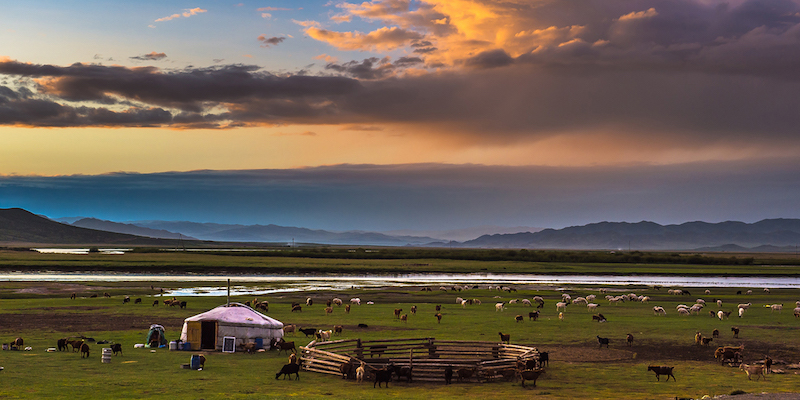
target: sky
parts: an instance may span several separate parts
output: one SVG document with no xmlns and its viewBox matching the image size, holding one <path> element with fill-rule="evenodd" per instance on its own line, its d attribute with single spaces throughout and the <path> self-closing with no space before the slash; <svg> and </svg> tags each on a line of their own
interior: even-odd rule
<svg viewBox="0 0 800 400">
<path fill-rule="evenodd" d="M 766 218 L 800 218 L 800 1 L 782 0 L 495 0 L 254 1 L 30 1 L 3 4 L 0 18 L 0 208 L 19 207 L 54 218 L 84 216 L 120 221 L 151 219 L 296 226 L 335 230 L 456 229 L 482 225 L 560 227 L 603 221 L 678 223 L 697 220 L 754 222 Z"/>
</svg>

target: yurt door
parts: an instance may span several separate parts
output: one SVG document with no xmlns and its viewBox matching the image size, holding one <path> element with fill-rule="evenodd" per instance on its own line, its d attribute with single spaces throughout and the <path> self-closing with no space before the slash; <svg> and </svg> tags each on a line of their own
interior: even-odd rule
<svg viewBox="0 0 800 400">
<path fill-rule="evenodd" d="M 186 322 L 187 330 L 187 342 L 189 342 L 192 350 L 200 350 L 201 348 L 202 333 L 201 322 L 197 321 L 190 321 Z"/>
<path fill-rule="evenodd" d="M 201 321 L 201 349 L 209 349 L 214 350 L 216 349 L 217 329 L 217 321 Z"/>
</svg>

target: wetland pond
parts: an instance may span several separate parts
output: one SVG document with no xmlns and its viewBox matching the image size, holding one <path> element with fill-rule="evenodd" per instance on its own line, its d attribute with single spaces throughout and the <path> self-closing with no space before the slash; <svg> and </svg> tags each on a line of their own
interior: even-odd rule
<svg viewBox="0 0 800 400">
<path fill-rule="evenodd" d="M 559 287 L 573 285 L 584 285 L 616 287 L 623 289 L 627 286 L 654 286 L 688 288 L 736 287 L 750 289 L 800 289 L 800 277 L 774 276 L 668 276 L 646 275 L 547 275 L 525 274 L 482 274 L 478 273 L 460 274 L 401 274 L 275 275 L 221 275 L 173 274 L 86 273 L 66 273 L 44 272 L 39 273 L 13 272 L 0 274 L 0 281 L 51 282 L 151 282 L 175 283 L 165 294 L 179 296 L 224 296 L 227 292 L 227 279 L 231 280 L 231 295 L 257 295 L 283 292 L 325 290 L 370 289 L 393 287 L 411 287 L 428 286 L 438 290 L 439 286 L 462 285 L 474 285 L 535 286 Z M 181 282 L 187 282 L 186 287 L 180 287 Z"/>
</svg>

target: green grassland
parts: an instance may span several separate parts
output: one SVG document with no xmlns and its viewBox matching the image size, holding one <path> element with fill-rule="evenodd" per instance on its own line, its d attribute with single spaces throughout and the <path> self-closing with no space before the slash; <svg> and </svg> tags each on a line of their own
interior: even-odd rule
<svg viewBox="0 0 800 400">
<path fill-rule="evenodd" d="M 67 299 L 63 294 L 14 293 L 16 289 L 48 284 L 6 282 L 1 285 L 0 316 L 6 322 L 21 318 L 19 325 L 0 325 L 0 340 L 7 342 L 21 335 L 32 351 L 1 351 L 0 398 L 86 398 L 257 399 L 270 398 L 327 399 L 372 399 L 376 398 L 435 399 L 535 398 L 550 399 L 666 399 L 726 394 L 738 389 L 747 392 L 798 392 L 800 377 L 792 372 L 770 375 L 767 381 L 748 381 L 742 371 L 714 361 L 713 352 L 717 345 L 745 345 L 745 362 L 762 359 L 765 354 L 793 363 L 800 361 L 800 320 L 792 315 L 795 301 L 800 300 L 800 290 L 771 290 L 770 294 L 756 287 L 752 295 L 736 295 L 737 288 L 711 288 L 711 294 L 703 294 L 703 288 L 691 288 L 693 296 L 671 296 L 663 289 L 643 287 L 613 288 L 614 294 L 633 293 L 652 296 L 650 303 L 627 302 L 617 305 L 607 303 L 596 287 L 575 287 L 567 290 L 573 297 L 595 294 L 608 323 L 595 323 L 584 306 L 570 305 L 560 321 L 554 306 L 563 291 L 528 288 L 512 293 L 475 289 L 459 292 L 424 291 L 394 288 L 332 292 L 289 292 L 258 298 L 270 301 L 269 315 L 288 324 L 325 329 L 344 324 L 343 338 L 375 339 L 425 337 L 441 339 L 499 341 L 498 332 L 511 333 L 511 344 L 530 345 L 551 353 L 551 365 L 536 387 L 522 388 L 519 382 L 441 384 L 393 382 L 388 389 L 373 389 L 372 383 L 359 384 L 330 375 L 302 371 L 300 381 L 274 380 L 274 376 L 288 357 L 273 351 L 252 355 L 207 353 L 206 369 L 199 371 L 181 369 L 179 365 L 188 363 L 192 352 L 132 348 L 134 343 L 143 343 L 149 323 L 165 324 L 169 340 L 178 338 L 182 319 L 225 303 L 224 297 L 186 297 L 188 309 L 151 305 L 156 296 L 146 283 L 96 283 L 96 291 L 109 291 L 113 297 Z M 59 337 L 80 335 L 122 343 L 124 353 L 109 364 L 100 363 L 100 345 L 91 344 L 91 358 L 82 360 L 77 352 L 45 352 Z M 533 308 L 516 304 L 501 312 L 495 311 L 494 303 L 542 295 L 547 302 L 538 321 L 514 322 L 515 314 L 526 315 Z M 707 313 L 718 308 L 711 300 L 723 299 L 723 310 L 735 310 L 737 303 L 752 302 L 744 317 L 721 321 Z M 336 306 L 333 315 L 324 314 L 324 301 L 335 296 L 346 300 L 359 296 L 363 301 L 348 314 Z M 675 311 L 676 304 L 693 304 L 697 297 L 710 303 L 698 316 L 680 317 Z M 677 382 L 657 382 L 647 365 L 674 365 Z M 307 262 L 331 265 L 343 260 L 286 260 L 238 258 L 257 267 L 274 262 Z M 722 332 L 710 347 L 694 346 L 695 331 L 709 337 L 715 328 Z M 394 319 L 393 310 L 400 307 L 407 312 L 415 304 L 420 310 L 405 323 Z M 292 301 L 303 303 L 309 295 L 317 303 L 293 314 L 289 309 Z M 64 321 L 59 325 L 41 324 L 26 329 L 23 322 L 35 319 Z M 457 296 L 480 299 L 482 304 L 462 307 L 454 302 Z M 144 298 L 142 304 L 122 304 L 123 293 Z M 311 340 L 299 332 L 286 338 L 304 346 Z M 611 338 L 610 348 L 599 349 L 595 335 Z M 665 307 L 668 316 L 656 317 L 651 310 L 655 304 Z M 785 309 L 779 314 L 762 306 L 782 302 Z M 443 305 L 441 324 L 436 323 L 434 306 Z M 632 333 L 636 339 L 632 348 L 625 345 L 625 334 Z M 740 339 L 733 339 L 730 326 L 741 327 Z M 137 255 L 136 263 L 161 255 Z M 379 269 L 383 262 L 365 261 L 365 265 Z M 355 327 L 359 323 L 369 324 L 368 330 Z M 196 262 L 189 256 L 180 263 Z M 502 269 L 503 262 L 490 267 Z M 55 257 L 65 263 L 69 257 Z M 232 300 L 243 301 L 251 298 L 239 297 Z"/>
</svg>

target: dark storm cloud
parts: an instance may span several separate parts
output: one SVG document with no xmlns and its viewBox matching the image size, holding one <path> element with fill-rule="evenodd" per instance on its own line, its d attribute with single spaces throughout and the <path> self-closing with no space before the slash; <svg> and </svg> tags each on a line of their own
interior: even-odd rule
<svg viewBox="0 0 800 400">
<path fill-rule="evenodd" d="M 609 220 L 635 222 L 647 220 L 663 223 L 680 223 L 695 220 L 714 222 L 733 220 L 753 222 L 766 218 L 800 218 L 795 199 L 800 195 L 800 162 L 795 159 L 775 159 L 766 161 L 700 163 L 665 166 L 592 167 L 578 168 L 422 164 L 412 165 L 348 165 L 282 170 L 206 171 L 141 174 L 122 173 L 92 176 L 31 177 L 21 176 L 0 177 L 0 208 L 19 207 L 52 217 L 87 216 L 113 220 L 153 219 L 255 224 L 274 224 L 326 229 L 376 229 L 468 227 L 490 224 L 560 227 Z"/>
<path fill-rule="evenodd" d="M 375 57 L 371 57 L 360 62 L 356 61 L 352 61 L 342 64 L 334 63 L 330 63 L 325 66 L 325 70 L 331 70 L 354 77 L 354 78 L 368 80 L 380 79 L 394 74 L 395 66 L 391 64 L 387 58 L 382 59 Z"/>
<path fill-rule="evenodd" d="M 268 37 L 265 35 L 261 35 L 256 39 L 261 43 L 261 47 L 268 47 L 277 45 L 283 42 L 286 38 L 284 37 Z"/>
<path fill-rule="evenodd" d="M 156 61 L 161 60 L 167 58 L 167 55 L 164 53 L 157 53 L 156 51 L 143 55 L 128 57 L 135 60 L 148 61 Z"/>
</svg>

